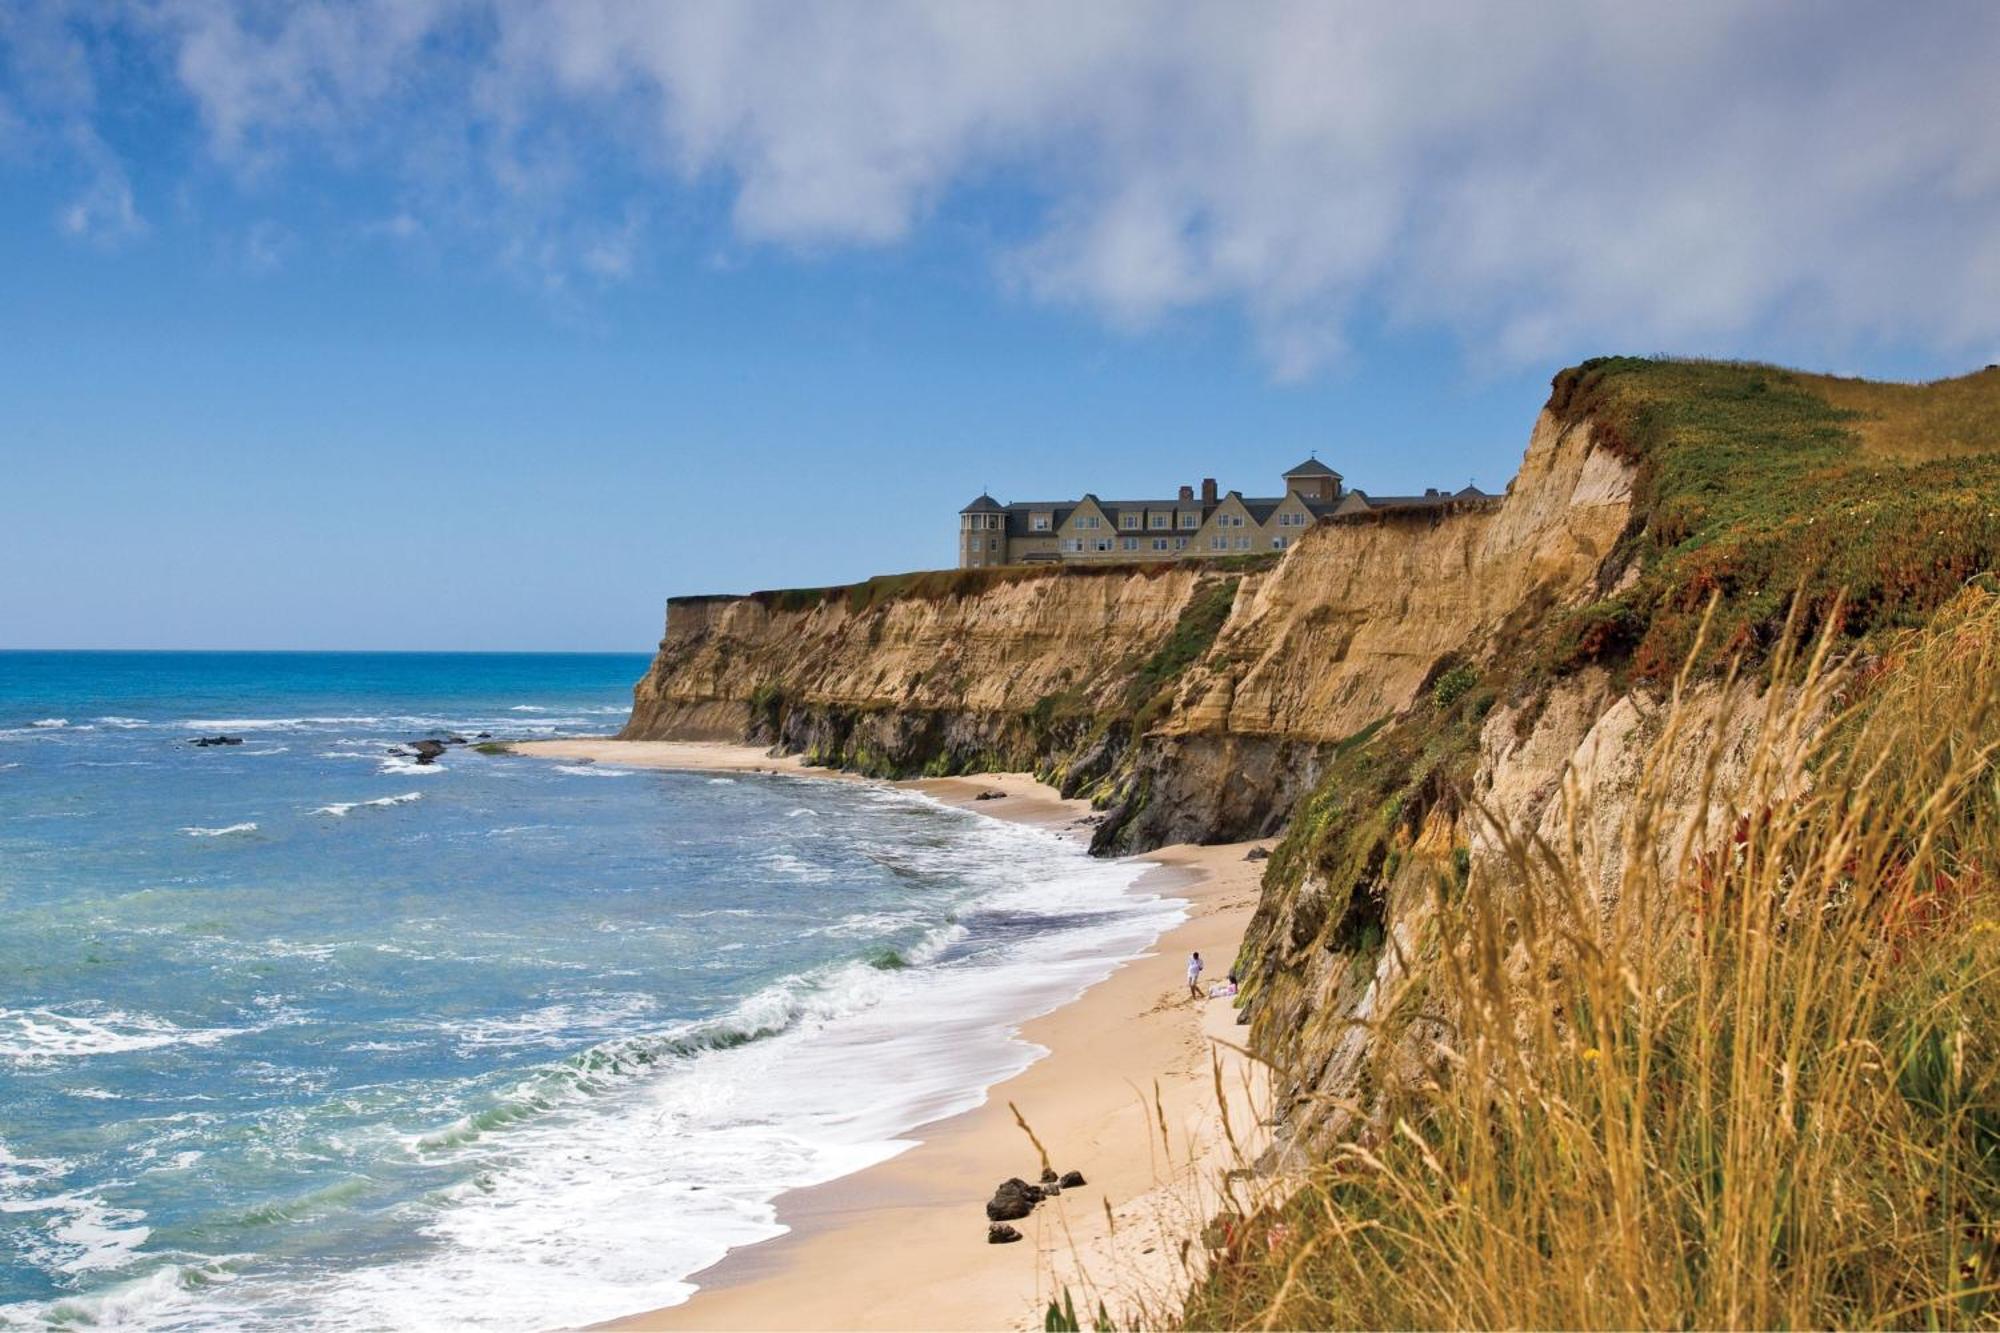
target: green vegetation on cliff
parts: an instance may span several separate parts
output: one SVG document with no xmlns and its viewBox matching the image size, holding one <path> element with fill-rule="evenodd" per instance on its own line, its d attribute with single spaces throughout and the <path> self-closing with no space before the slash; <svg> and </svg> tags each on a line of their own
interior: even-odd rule
<svg viewBox="0 0 2000 1333">
<path fill-rule="evenodd" d="M 1597 438 L 1639 468 L 1634 524 L 1605 574 L 1631 580 L 1558 624 L 1548 660 L 1558 672 L 1601 660 L 1653 681 L 1666 679 L 1681 665 L 1711 594 L 1720 596 L 1718 629 L 1708 662 L 1769 649 L 1795 592 L 1803 595 L 1806 633 L 1840 604 L 1843 632 L 1853 637 L 1918 623 L 1974 573 L 1993 567 L 2000 548 L 2000 370 L 1928 386 L 1873 385 L 1745 364 L 1605 358 L 1557 375 L 1549 407 L 1562 421 L 1590 421 Z"/>
<path fill-rule="evenodd" d="M 1257 1047 L 1292 1079 L 1307 1180 L 1230 1226 L 1186 1312 L 1191 1326 L 1993 1325 L 2000 1320 L 2000 952 L 2000 601 L 1986 572 L 2000 565 L 2000 371 L 1926 386 L 1871 385 L 1753 365 L 1605 358 L 1557 375 L 1549 410 L 1635 467 L 1632 522 L 1599 567 L 1596 601 L 1566 612 L 1526 605 L 1475 659 L 1438 661 L 1416 703 L 1337 746 L 1276 851 L 1243 956 Z M 1466 892 L 1468 852 L 1439 838 L 1497 814 L 1479 809 L 1480 732 L 1500 703 L 1527 737 L 1555 687 L 1587 667 L 1656 697 L 1742 672 L 1788 684 L 1749 755 L 1752 813 L 1719 852 L 1665 873 L 1632 861 L 1604 900 L 1571 847 L 1505 836 L 1516 890 Z M 1395 944 L 1391 883 L 1431 883 L 1417 935 Z M 1321 1086 L 1332 1050 L 1361 1030 L 1371 1051 L 1354 1086 Z M 1630 819 L 1656 829 L 1690 816 L 1642 781 Z M 1854 667 L 1799 672 L 1784 646 L 1808 638 Z M 1389 946 L 1414 979 L 1361 1008 Z M 1310 1127 L 1334 1106 L 1353 1113 L 1331 1140 Z M 1817 712 L 1840 720 L 1807 736 L 1787 724 Z"/>
<path fill-rule="evenodd" d="M 1474 767 L 1480 723 L 1498 698 L 1522 705 L 1529 721 L 1550 680 L 1595 663 L 1636 684 L 1662 682 L 1683 664 L 1711 598 L 1715 618 L 1699 668 L 1714 673 L 1739 655 L 1756 662 L 1778 638 L 1795 593 L 1802 599 L 1799 631 L 1810 636 L 1833 614 L 1844 643 L 1919 624 L 1976 573 L 2000 566 L 2000 370 L 1928 386 L 1882 385 L 1803 374 L 1755 364 L 1602 358 L 1556 375 L 1549 410 L 1565 425 L 1589 424 L 1595 439 L 1638 468 L 1633 518 L 1622 541 L 1600 566 L 1600 600 L 1542 621 L 1523 613 L 1495 641 L 1488 663 L 1438 663 L 1422 704 L 1345 744 L 1295 814 L 1266 882 L 1288 892 L 1310 875 L 1327 880 L 1340 901 L 1379 892 L 1380 869 L 1434 811 L 1452 812 Z M 1254 978 L 1312 939 L 1279 941 L 1254 928 L 1243 957 Z"/>
</svg>

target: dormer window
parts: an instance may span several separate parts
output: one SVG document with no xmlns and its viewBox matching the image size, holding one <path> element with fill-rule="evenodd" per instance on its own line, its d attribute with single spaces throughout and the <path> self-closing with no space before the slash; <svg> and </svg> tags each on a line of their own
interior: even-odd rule
<svg viewBox="0 0 2000 1333">
<path fill-rule="evenodd" d="M 1150 515 L 1150 526 L 1154 529 L 1166 529 L 1170 526 L 1171 515 L 1164 512 L 1155 512 Z"/>
<path fill-rule="evenodd" d="M 1140 528 L 1142 515 L 1135 513 L 1124 513 L 1120 519 L 1120 525 L 1122 529 L 1133 530 Z"/>
<path fill-rule="evenodd" d="M 1037 512 L 1032 515 L 1031 524 L 1033 531 L 1048 531 L 1051 525 L 1051 515 L 1047 512 Z"/>
</svg>

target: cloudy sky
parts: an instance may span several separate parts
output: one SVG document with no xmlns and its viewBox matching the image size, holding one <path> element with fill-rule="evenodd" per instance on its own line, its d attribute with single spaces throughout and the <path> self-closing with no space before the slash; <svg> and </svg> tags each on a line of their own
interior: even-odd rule
<svg viewBox="0 0 2000 1333">
<path fill-rule="evenodd" d="M 1208 474 L 1254 494 L 1310 450 L 1374 491 L 1506 481 L 1554 370 L 1603 351 L 1741 356 L 1908 379 L 1959 373 L 2000 356 L 2000 4 L 1565 4 L 637 4 L 626 0 L 14 1 L 0 6 L 0 646 L 647 647 L 665 594 L 832 581 L 950 562 L 955 509 L 984 486 L 1004 498 L 1167 491 Z"/>
</svg>

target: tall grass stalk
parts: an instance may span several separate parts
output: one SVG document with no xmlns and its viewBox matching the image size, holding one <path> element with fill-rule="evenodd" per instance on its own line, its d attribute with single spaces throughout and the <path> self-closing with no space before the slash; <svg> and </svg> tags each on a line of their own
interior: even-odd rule
<svg viewBox="0 0 2000 1333">
<path fill-rule="evenodd" d="M 1581 787 L 1571 783 L 1564 837 L 1514 834 L 1502 812 L 1481 813 L 1504 852 L 1477 864 L 1468 889 L 1440 867 L 1411 973 L 1429 976 L 1428 997 L 1374 1037 L 1405 1071 L 1356 1130 L 1314 1153 L 1308 1178 L 1254 1208 L 1190 1294 L 1184 1321 L 1194 1327 L 1702 1327 L 1993 1326 L 2000 1321 L 2000 1004 L 2000 595 L 1975 587 L 1865 663 L 1834 661 L 1826 635 L 1808 653 L 1781 648 L 1758 681 L 1696 686 L 1683 671 L 1626 812 L 1616 873 L 1600 871 Z M 1718 699 L 1755 699 L 1735 725 L 1717 724 Z"/>
</svg>

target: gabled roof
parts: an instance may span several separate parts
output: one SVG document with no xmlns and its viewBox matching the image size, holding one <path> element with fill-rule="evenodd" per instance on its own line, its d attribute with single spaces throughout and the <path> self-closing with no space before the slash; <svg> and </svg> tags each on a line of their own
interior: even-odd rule
<svg viewBox="0 0 2000 1333">
<path fill-rule="evenodd" d="M 1484 492 L 1473 485 L 1469 485 L 1453 494 L 1453 499 L 1483 499 L 1494 498 L 1488 493 Z"/>
<path fill-rule="evenodd" d="M 960 514 L 985 513 L 998 513 L 1005 512 L 1004 508 L 988 494 L 983 493 L 961 510 Z"/>
<path fill-rule="evenodd" d="M 1333 477 L 1338 479 L 1341 475 L 1315 458 L 1310 458 L 1281 474 L 1286 479 L 1301 477 Z"/>
</svg>

